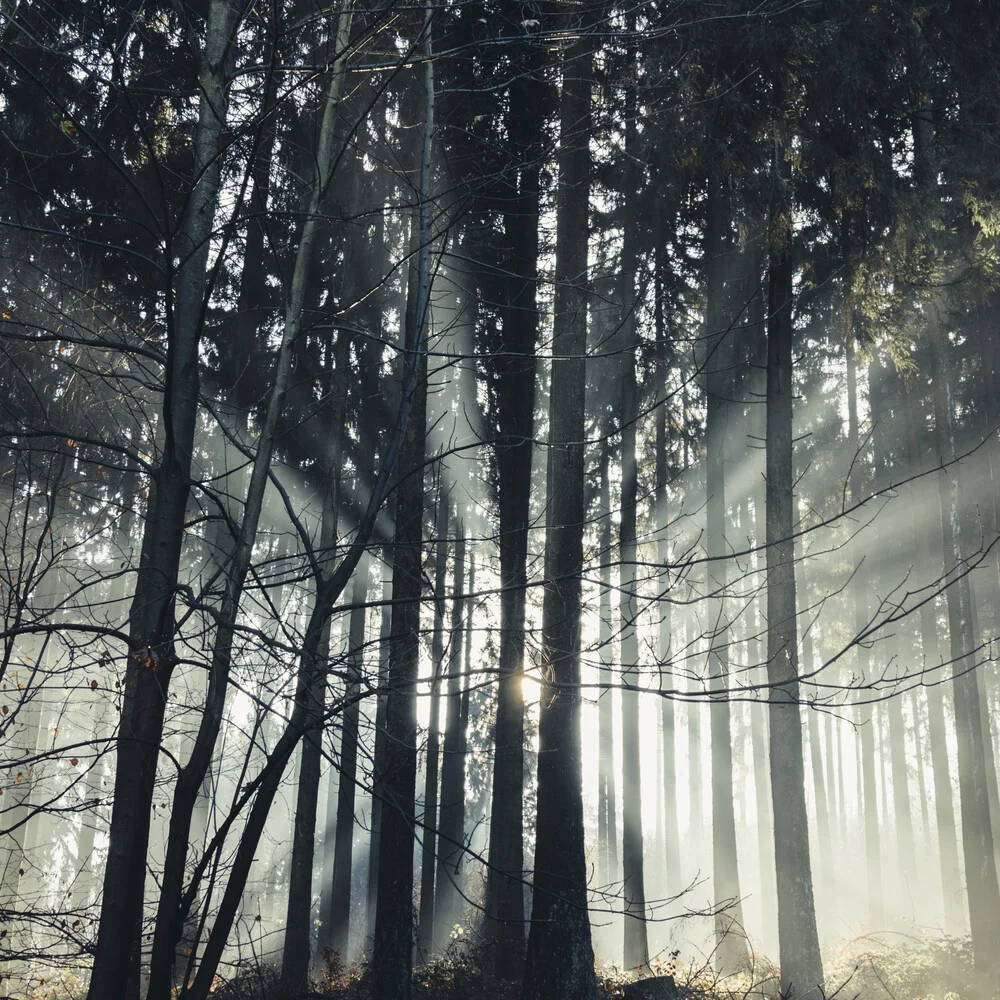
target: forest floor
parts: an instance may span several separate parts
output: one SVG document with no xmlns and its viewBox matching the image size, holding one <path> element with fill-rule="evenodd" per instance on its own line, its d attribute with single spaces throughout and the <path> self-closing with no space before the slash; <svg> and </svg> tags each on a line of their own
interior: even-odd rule
<svg viewBox="0 0 1000 1000">
<path fill-rule="evenodd" d="M 825 954 L 826 989 L 823 1000 L 1000 1000 L 1000 983 L 984 993 L 975 989 L 970 942 L 961 938 L 919 938 L 906 934 L 880 934 L 860 936 Z M 365 964 L 345 966 L 335 956 L 313 980 L 310 993 L 289 995 L 281 989 L 277 967 L 245 964 L 227 979 L 220 978 L 212 1000 L 370 1000 L 370 982 Z M 482 949 L 457 949 L 416 969 L 412 983 L 411 1000 L 521 1000 L 520 983 L 500 982 L 487 972 L 491 964 Z M 653 966 L 652 974 L 675 976 L 677 1000 L 779 1000 L 775 970 L 769 963 L 758 961 L 755 970 L 721 980 L 709 967 L 686 966 L 674 956 L 669 964 Z M 27 990 L 26 1000 L 82 1000 L 87 990 L 78 970 L 64 969 L 58 974 L 38 978 L 36 988 Z M 598 973 L 598 1000 L 624 1000 L 626 987 L 638 977 L 613 965 L 600 966 Z"/>
<path fill-rule="evenodd" d="M 968 940 L 957 938 L 920 939 L 900 934 L 881 934 L 859 937 L 826 956 L 826 1000 L 995 1000 L 975 990 L 972 969 L 971 949 Z M 499 982 L 486 972 L 488 965 L 482 953 L 469 949 L 433 961 L 414 971 L 412 1000 L 521 1000 L 520 984 Z M 276 970 L 247 968 L 216 991 L 218 1000 L 367 1000 L 371 992 L 365 966 L 342 967 L 336 959 L 314 980 L 312 993 L 291 998 L 281 995 Z M 679 997 L 692 1000 L 776 1000 L 778 993 L 773 967 L 759 963 L 756 970 L 721 980 L 708 968 L 656 968 L 654 973 L 674 972 Z M 599 1000 L 620 1000 L 635 975 L 607 965 L 598 972 Z"/>
</svg>

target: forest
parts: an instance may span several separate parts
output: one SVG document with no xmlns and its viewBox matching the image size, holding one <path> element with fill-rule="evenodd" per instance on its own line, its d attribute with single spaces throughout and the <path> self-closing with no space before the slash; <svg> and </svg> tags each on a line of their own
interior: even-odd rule
<svg viewBox="0 0 1000 1000">
<path fill-rule="evenodd" d="M 996 1000 L 1000 995 L 1000 334 L 1000 17 L 990 0 L 121 0 L 6 0 L 0 21 L 0 996 L 28 1000 L 598 1000 Z"/>
</svg>

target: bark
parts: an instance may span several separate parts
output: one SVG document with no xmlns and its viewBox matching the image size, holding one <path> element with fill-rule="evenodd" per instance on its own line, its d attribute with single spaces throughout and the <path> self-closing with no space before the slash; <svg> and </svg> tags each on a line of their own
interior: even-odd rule
<svg viewBox="0 0 1000 1000">
<path fill-rule="evenodd" d="M 130 651 L 116 753 L 115 788 L 101 910 L 88 997 L 93 1000 L 110 997 L 137 1000 L 140 988 L 141 933 L 151 806 L 170 677 L 177 662 L 173 634 L 179 568 L 190 489 L 195 426 L 199 407 L 199 357 L 208 275 L 209 245 L 220 183 L 228 98 L 227 65 L 239 5 L 227 0 L 211 0 L 200 66 L 200 105 L 195 138 L 191 196 L 174 245 L 180 259 L 169 317 L 169 343 L 163 407 L 164 440 L 160 462 L 153 475 L 134 599 L 129 614 Z"/>
<path fill-rule="evenodd" d="M 384 770 L 386 727 L 385 713 L 388 660 L 391 636 L 392 585 L 391 576 L 382 580 L 382 609 L 379 651 L 378 682 L 376 704 L 375 734 L 373 752 L 372 789 L 366 917 L 366 952 L 370 953 L 374 939 L 377 904 L 378 866 L 380 848 L 383 801 L 382 777 Z M 391 549 L 386 549 L 386 556 L 391 575 Z"/>
<path fill-rule="evenodd" d="M 432 640 L 432 669 L 426 761 L 423 826 L 421 840 L 421 875 L 418 946 L 426 956 L 433 948 L 434 915 L 434 881 L 437 859 L 438 802 L 440 758 L 440 707 L 442 675 L 444 662 L 444 637 L 448 547 L 449 506 L 442 475 L 439 481 L 436 537 L 436 561 L 434 583 L 434 618 Z"/>
<path fill-rule="evenodd" d="M 499 436 L 495 447 L 498 481 L 501 600 L 500 652 L 487 889 L 487 932 L 494 947 L 494 971 L 502 979 L 519 979 L 523 970 L 524 936 L 524 860 L 523 833 L 524 713 L 522 687 L 525 644 L 526 567 L 535 401 L 535 347 L 538 319 L 536 299 L 538 260 L 539 172 L 538 148 L 541 141 L 544 105 L 536 91 L 538 79 L 530 72 L 518 73 L 510 87 L 507 123 L 510 145 L 519 170 L 508 195 L 510 208 L 504 215 L 504 230 L 509 249 L 509 272 L 503 316 L 503 354 L 498 360 L 497 409 Z M 532 67 L 538 58 L 532 47 L 523 55 Z"/>
<path fill-rule="evenodd" d="M 360 561 L 354 578 L 349 633 L 349 647 L 345 691 L 346 705 L 341 722 L 341 742 L 332 881 L 328 911 L 322 914 L 323 924 L 330 927 L 330 948 L 347 961 L 350 932 L 351 894 L 360 701 L 364 669 L 365 623 L 368 588 L 369 560 L 367 554 Z"/>
<path fill-rule="evenodd" d="M 637 324 L 637 214 L 638 176 L 636 168 L 637 104 L 635 85 L 628 85 L 625 98 L 626 120 L 623 246 L 621 256 L 622 319 L 621 324 L 621 464 L 622 476 L 619 539 L 620 543 L 620 597 L 622 681 L 622 763 L 623 837 L 622 864 L 624 911 L 624 966 L 631 969 L 648 966 L 641 790 L 639 703 L 639 644 L 637 624 L 636 537 L 638 472 L 636 452 L 636 425 L 638 418 L 636 376 Z M 627 55 L 628 76 L 634 76 L 635 54 L 633 45 Z M 634 33 L 634 8 L 627 19 Z"/>
<path fill-rule="evenodd" d="M 660 697 L 662 738 L 663 800 L 663 842 L 665 882 L 668 893 L 681 886 L 680 840 L 677 816 L 676 731 L 674 702 L 671 697 Z M 655 431 L 655 502 L 656 508 L 655 523 L 658 530 L 657 556 L 660 567 L 668 567 L 670 559 L 668 477 L 668 446 L 667 407 L 665 403 L 656 410 Z M 665 581 L 659 613 L 657 654 L 660 667 L 660 688 L 673 687 L 674 679 L 670 664 L 671 652 L 671 584 L 668 570 L 661 579 Z M 667 372 L 666 335 L 663 312 L 662 265 L 658 258 L 655 312 L 656 341 L 659 385 L 665 389 Z M 602 756 L 604 731 L 602 726 Z"/>
<path fill-rule="evenodd" d="M 461 697 L 466 675 L 462 668 L 462 637 L 467 601 L 463 591 L 466 585 L 464 524 L 458 521 L 454 559 L 455 594 L 452 601 L 447 694 L 445 712 L 445 730 L 441 771 L 440 828 L 436 884 L 434 947 L 444 949 L 449 942 L 452 928 L 460 914 L 463 901 L 459 890 L 464 853 L 466 765 L 467 744 L 465 732 L 461 727 Z"/>
<path fill-rule="evenodd" d="M 831 873 L 832 845 L 829 812 L 817 713 L 811 706 L 807 711 L 807 728 L 816 818 L 818 866 L 818 895 L 828 886 Z M 810 674 L 816 669 L 811 631 L 804 631 L 801 643 L 804 671 Z M 808 607 L 812 599 L 809 592 L 805 560 L 799 560 L 799 577 L 797 582 L 801 597 L 798 603 L 803 607 Z"/>
<path fill-rule="evenodd" d="M 929 737 L 945 927 L 946 932 L 954 934 L 964 930 L 962 874 L 959 865 L 958 835 L 956 830 L 954 799 L 946 731 L 946 694 L 944 685 L 938 684 L 926 690 Z M 921 441 L 916 428 L 926 426 L 923 403 L 913 386 L 907 391 L 905 422 L 910 475 L 927 471 L 921 455 Z M 933 124 L 930 110 L 925 110 L 915 116 L 913 130 L 916 166 L 920 183 L 928 187 L 933 181 L 927 155 L 933 137 Z M 941 660 L 941 653 L 935 602 L 927 600 L 920 607 L 920 634 L 924 669 Z M 916 541 L 918 558 L 922 566 L 929 570 L 934 564 L 927 532 L 919 527 L 919 502 L 914 494 L 910 515 Z"/>
<path fill-rule="evenodd" d="M 768 659 L 770 756 L 777 884 L 780 979 L 783 994 L 796 999 L 821 996 L 823 977 L 814 906 L 805 793 L 799 689 L 794 550 L 793 382 L 793 269 L 789 236 L 792 206 L 788 190 L 790 179 L 780 144 L 776 154 L 776 197 L 771 209 L 768 297 L 766 423 L 766 506 Z"/>
<path fill-rule="evenodd" d="M 704 754 L 702 743 L 702 702 L 705 692 L 704 680 L 692 669 L 689 677 L 688 688 L 691 695 L 686 701 L 688 740 L 689 801 L 690 813 L 688 832 L 690 870 L 687 875 L 692 878 L 700 867 L 701 851 L 707 827 L 704 814 L 702 761 Z M 697 627 L 696 619 L 690 618 L 688 628 L 688 641 Z M 688 583 L 690 588 L 693 582 L 689 574 Z"/>
<path fill-rule="evenodd" d="M 611 521 L 609 472 L 610 448 L 605 442 L 600 459 L 600 495 L 598 517 L 600 525 L 600 574 L 601 592 L 599 608 L 600 679 L 601 687 L 599 706 L 598 816 L 598 831 L 601 866 L 598 882 L 607 892 L 618 879 L 617 821 L 617 799 L 615 757 L 613 684 L 614 676 L 613 629 L 611 599 L 612 527 Z"/>
<path fill-rule="evenodd" d="M 467 739 L 470 709 L 470 699 L 472 687 L 472 643 L 474 630 L 475 602 L 475 597 L 471 596 L 468 610 L 468 618 L 466 626 L 464 656 L 465 668 L 468 680 L 462 691 L 460 706 L 460 729 Z M 475 595 L 476 589 L 476 572 L 475 555 L 473 551 L 469 559 L 470 566 L 469 573 L 469 595 Z"/>
<path fill-rule="evenodd" d="M 962 839 L 973 954 L 977 977 L 984 988 L 992 989 L 1000 979 L 1000 953 L 995 946 L 1000 937 L 1000 900 L 989 803 L 980 699 L 975 660 L 976 638 L 973 631 L 971 595 L 965 557 L 958 470 L 953 466 L 938 473 L 944 571 L 949 581 L 946 592 L 958 752 L 959 796 L 962 826 Z M 950 359 L 939 341 L 947 327 L 942 322 L 931 339 L 934 368 L 933 387 L 936 450 L 939 466 L 956 459 Z"/>
<path fill-rule="evenodd" d="M 580 644 L 583 537 L 584 417 L 590 167 L 590 141 L 592 121 L 593 40 L 585 24 L 582 31 L 574 14 L 568 14 L 566 25 L 573 37 L 564 54 L 556 206 L 555 290 L 547 474 L 547 510 L 541 651 L 542 685 L 540 708 L 535 859 L 532 910 L 525 965 L 524 1000 L 594 1000 L 596 989 L 587 898 L 587 877 L 584 844 L 580 718 Z"/>
<path fill-rule="evenodd" d="M 416 686 L 419 672 L 422 526 L 424 506 L 423 468 L 425 456 L 427 356 L 424 345 L 430 281 L 430 190 L 431 146 L 434 127 L 434 81 L 430 34 L 433 7 L 426 7 L 422 35 L 423 77 L 412 80 L 409 96 L 416 106 L 407 119 L 415 121 L 423 111 L 423 149 L 420 159 L 420 203 L 413 231 L 414 243 L 405 318 L 406 347 L 418 357 L 420 368 L 400 457 L 394 540 L 393 601 L 386 698 L 386 734 L 382 780 L 383 805 L 379 849 L 379 877 L 372 965 L 372 1000 L 406 1000 L 410 996 L 413 936 L 413 863 L 416 767 Z"/>
<path fill-rule="evenodd" d="M 880 822 L 877 798 L 875 750 L 874 713 L 859 723 L 862 782 L 860 790 L 864 831 L 870 925 L 877 930 L 883 929 L 885 920 L 880 851 Z M 861 478 L 860 439 L 858 418 L 856 346 L 852 343 L 848 347 L 847 359 L 848 427 L 848 447 L 853 460 L 850 477 L 852 503 L 859 503 L 865 494 Z M 869 620 L 868 603 L 869 577 L 855 539 L 856 567 L 853 591 L 855 633 L 859 635 L 866 629 Z M 871 669 L 869 646 L 866 642 L 856 642 L 858 676 L 865 683 L 869 678 Z"/>
<path fill-rule="evenodd" d="M 731 712 L 726 688 L 729 672 L 729 627 L 726 604 L 728 542 L 725 482 L 725 447 L 729 409 L 727 403 L 732 391 L 726 368 L 731 349 L 725 330 L 729 323 L 726 302 L 725 268 L 727 205 L 716 177 L 709 178 L 705 255 L 706 285 L 705 341 L 709 354 L 706 360 L 706 517 L 708 592 L 718 596 L 711 603 L 709 671 L 712 694 L 710 710 L 711 735 L 713 880 L 715 916 L 715 966 L 722 974 L 734 973 L 748 964 L 748 949 L 744 930 L 737 856 L 734 804 Z"/>
<path fill-rule="evenodd" d="M 765 940 L 773 940 L 773 928 L 777 928 L 777 909 L 772 811 L 768 748 L 769 744 L 768 711 L 763 701 L 754 701 L 750 707 L 751 742 L 753 758 L 762 926 L 768 936 Z M 766 368 L 767 352 L 765 288 L 762 281 L 758 296 L 750 308 L 754 340 L 751 347 L 753 366 L 750 376 L 751 403 L 756 404 L 753 410 L 752 432 L 759 442 L 765 440 L 766 428 L 766 396 L 767 389 Z M 755 563 L 758 585 L 763 592 L 766 532 L 765 494 L 762 478 L 753 490 L 753 543 L 756 548 Z M 754 603 L 752 663 L 763 668 L 754 672 L 759 682 L 767 680 L 759 676 L 766 673 L 766 625 L 760 596 Z M 758 275 L 763 267 L 763 261 L 759 260 Z"/>
</svg>

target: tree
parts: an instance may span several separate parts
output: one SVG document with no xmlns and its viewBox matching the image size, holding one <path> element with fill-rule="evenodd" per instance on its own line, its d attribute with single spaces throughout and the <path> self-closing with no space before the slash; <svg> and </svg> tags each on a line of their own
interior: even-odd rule
<svg viewBox="0 0 1000 1000">
<path fill-rule="evenodd" d="M 774 191 L 769 220 L 766 439 L 766 581 L 768 633 L 769 749 L 777 878 L 779 957 L 783 992 L 800 998 L 815 995 L 822 988 L 823 976 L 813 896 L 806 810 L 798 681 L 798 655 L 795 595 L 792 404 L 793 396 L 793 263 L 789 239 L 792 209 L 787 144 L 780 139 L 775 143 Z M 777 84 L 775 104 L 783 107 L 784 86 Z"/>
<path fill-rule="evenodd" d="M 559 186 L 557 198 L 556 277 L 551 381 L 560 391 L 550 392 L 544 600 L 542 634 L 543 689 L 540 719 L 535 861 L 532 910 L 525 966 L 524 993 L 526 1000 L 550 1000 L 570 994 L 583 1000 L 595 996 L 592 946 L 587 908 L 580 750 L 580 578 L 583 562 L 583 459 L 586 331 L 586 290 L 593 41 L 572 15 L 566 15 L 565 29 L 576 36 L 563 53 L 563 80 L 560 114 Z M 595 22 L 598 11 L 590 9 L 584 27 Z"/>
</svg>

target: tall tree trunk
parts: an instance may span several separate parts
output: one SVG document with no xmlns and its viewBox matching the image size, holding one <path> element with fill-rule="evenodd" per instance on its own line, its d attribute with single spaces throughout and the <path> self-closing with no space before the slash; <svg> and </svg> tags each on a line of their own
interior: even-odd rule
<svg viewBox="0 0 1000 1000">
<path fill-rule="evenodd" d="M 351 894 L 360 704 L 360 695 L 364 671 L 366 609 L 369 581 L 369 559 L 367 553 L 359 562 L 353 583 L 345 696 L 347 700 L 341 724 L 339 779 L 336 800 L 336 817 L 332 883 L 329 899 L 329 910 L 322 914 L 323 926 L 330 926 L 329 947 L 346 960 L 349 956 Z"/>
<path fill-rule="evenodd" d="M 715 916 L 715 966 L 724 974 L 736 972 L 747 965 L 748 951 L 743 922 L 735 828 L 731 715 L 726 686 L 728 682 L 730 634 L 726 606 L 728 544 L 725 481 L 725 459 L 728 404 L 731 391 L 727 360 L 732 353 L 726 330 L 728 323 L 725 274 L 727 207 L 719 182 L 712 176 L 709 181 L 705 252 L 706 282 L 705 342 L 710 355 L 706 358 L 706 533 L 708 592 L 719 595 L 711 603 L 709 670 L 712 693 L 709 722 L 711 730 L 713 881 Z"/>
<path fill-rule="evenodd" d="M 675 710 L 673 697 L 661 697 L 662 756 L 663 778 L 663 857 L 666 889 L 668 893 L 681 886 L 679 826 L 677 818 L 676 739 Z M 667 404 L 665 400 L 657 409 L 655 423 L 655 509 L 654 523 L 658 531 L 657 558 L 661 567 L 670 565 L 668 475 L 668 447 Z M 660 688 L 675 686 L 674 674 L 669 665 L 672 651 L 671 634 L 671 582 L 668 574 L 659 607 L 657 655 L 660 666 Z M 657 383 L 665 392 L 667 377 L 667 346 L 663 307 L 662 266 L 657 249 L 656 291 L 654 311 L 657 359 Z M 601 695 L 610 699 L 610 691 Z M 607 540 L 610 546 L 610 527 Z M 606 583 L 602 578 L 602 591 Z"/>
<path fill-rule="evenodd" d="M 1000 952 L 995 945 L 1000 938 L 1000 900 L 989 804 L 979 692 L 973 648 L 977 645 L 972 626 L 971 595 L 965 560 L 960 485 L 955 465 L 938 473 L 944 571 L 949 581 L 946 592 L 949 627 L 959 771 L 959 795 L 962 825 L 962 838 L 973 953 L 977 976 L 983 989 L 993 989 L 1000 980 Z M 936 449 L 939 465 L 956 461 L 950 358 L 940 342 L 947 327 L 941 322 L 931 335 L 934 368 L 933 387 Z"/>
<path fill-rule="evenodd" d="M 384 773 L 384 762 L 386 731 L 385 711 L 389 652 L 391 643 L 392 583 L 391 576 L 391 547 L 385 549 L 388 575 L 382 579 L 382 608 L 379 650 L 378 681 L 376 700 L 375 732 L 372 763 L 372 789 L 366 917 L 366 951 L 370 954 L 374 939 L 377 904 L 378 873 L 383 805 L 382 777 Z"/>
<path fill-rule="evenodd" d="M 906 732 L 902 709 L 903 695 L 899 694 L 889 699 L 885 706 L 888 736 L 893 812 L 896 834 L 897 862 L 905 892 L 911 893 L 911 902 L 914 901 L 913 890 L 918 882 L 910 797 Z M 869 403 L 873 416 L 874 487 L 880 494 L 887 488 L 890 478 L 889 403 L 887 399 L 886 372 L 876 357 L 868 367 Z M 898 535 L 891 538 L 890 556 L 897 557 L 901 555 Z M 889 558 L 890 566 L 896 558 Z"/>
<path fill-rule="evenodd" d="M 962 875 L 959 863 L 958 839 L 946 726 L 945 686 L 938 684 L 926 689 L 928 725 L 944 912 L 945 931 L 956 935 L 964 928 Z M 918 396 L 916 386 L 906 389 L 906 433 L 910 475 L 928 471 L 921 452 L 922 444 L 916 428 L 926 426 L 923 400 Z M 933 177 L 927 156 L 933 137 L 932 111 L 926 109 L 914 117 L 913 136 L 918 177 L 922 185 L 930 187 Z M 941 642 L 939 637 L 935 601 L 924 601 L 920 609 L 920 643 L 925 671 L 941 658 Z M 926 571 L 933 571 L 934 561 L 927 532 L 920 523 L 920 503 L 914 494 L 910 511 L 919 562 Z"/>
<path fill-rule="evenodd" d="M 815 710 L 809 706 L 806 711 L 808 740 L 816 818 L 818 869 L 816 881 L 818 889 L 815 895 L 819 896 L 827 889 L 832 871 L 832 841 L 818 718 Z M 804 672 L 810 675 L 815 669 L 813 638 L 810 629 L 803 632 L 801 643 Z M 798 602 L 803 609 L 809 607 L 811 599 L 805 560 L 798 558 L 799 573 L 797 590 L 801 596 Z M 801 543 L 796 547 L 801 557 Z"/>
<path fill-rule="evenodd" d="M 466 625 L 464 649 L 464 658 L 467 681 L 462 691 L 460 706 L 460 728 L 467 740 L 472 686 L 472 646 L 474 630 L 476 579 L 476 571 L 475 554 L 473 550 L 469 557 L 469 594 L 471 595 L 468 608 L 468 619 Z"/>
<path fill-rule="evenodd" d="M 755 801 L 757 826 L 761 916 L 766 942 L 773 941 L 778 922 L 775 873 L 774 840 L 772 825 L 772 791 L 770 786 L 768 710 L 762 700 L 755 700 L 750 707 L 751 740 L 754 771 Z M 759 249 L 755 256 L 759 287 L 757 297 L 751 305 L 751 356 L 753 365 L 749 378 L 751 406 L 751 435 L 758 441 L 764 441 L 766 433 L 766 407 L 762 405 L 766 400 L 767 384 L 766 372 L 767 348 L 765 286 L 760 274 L 763 269 L 763 253 Z M 758 683 L 766 682 L 766 659 L 765 618 L 761 595 L 764 591 L 764 564 L 766 557 L 765 541 L 766 537 L 765 489 L 762 475 L 752 488 L 753 518 L 753 538 L 758 596 L 754 602 L 752 663 L 759 667 L 753 674 Z"/>
<path fill-rule="evenodd" d="M 459 889 L 464 850 L 467 736 L 461 726 L 461 698 L 465 674 L 462 668 L 462 642 L 466 603 L 463 589 L 467 586 L 465 572 L 465 530 L 463 522 L 459 520 L 457 526 L 454 560 L 455 593 L 452 602 L 445 730 L 441 771 L 440 828 L 436 883 L 434 947 L 442 948 L 447 946 L 452 928 L 460 913 L 462 902 Z"/>
<path fill-rule="evenodd" d="M 637 623 L 636 538 L 638 471 L 636 451 L 636 425 L 638 418 L 636 371 L 638 289 L 637 219 L 638 173 L 636 169 L 637 121 L 637 100 L 635 84 L 626 85 L 626 127 L 624 183 L 624 219 L 620 282 L 623 315 L 621 321 L 621 469 L 622 475 L 620 517 L 620 596 L 622 687 L 622 762 L 623 837 L 622 864 L 624 909 L 624 967 L 639 968 L 648 965 L 642 818 L 642 799 L 639 696 L 639 643 Z M 632 80 L 636 71 L 634 44 L 629 42 L 627 79 Z M 634 37 L 635 8 L 626 18 L 631 28 L 630 38 Z"/>
<path fill-rule="evenodd" d="M 502 979 L 519 979 L 523 970 L 524 937 L 523 778 L 524 711 L 522 690 L 525 642 L 526 569 L 535 399 L 535 347 L 538 319 L 536 297 L 538 264 L 539 154 L 544 107 L 537 91 L 538 75 L 521 71 L 511 81 L 507 117 L 508 137 L 518 170 L 508 197 L 511 209 L 504 214 L 505 237 L 509 246 L 509 269 L 503 318 L 503 353 L 498 359 L 497 412 L 499 435 L 495 448 L 498 477 L 501 613 L 498 693 L 487 887 L 487 931 L 494 946 L 494 972 Z M 523 56 L 533 65 L 538 60 L 531 48 Z"/>
<path fill-rule="evenodd" d="M 89 1000 L 138 1000 L 140 985 L 141 935 L 150 815 L 170 677 L 178 658 L 174 646 L 174 619 L 178 577 L 190 489 L 195 426 L 199 407 L 199 353 L 206 296 L 209 286 L 208 263 L 211 234 L 221 178 L 224 129 L 228 103 L 228 59 L 239 6 L 231 0 L 212 0 L 208 13 L 204 47 L 199 56 L 200 99 L 195 138 L 191 193 L 173 251 L 181 260 L 168 313 L 168 356 L 163 407 L 164 439 L 162 457 L 153 475 L 135 593 L 129 616 L 130 646 L 116 756 L 115 789 L 96 947 L 88 994 Z"/>
<path fill-rule="evenodd" d="M 575 12 L 566 15 L 566 26 L 572 36 L 564 55 L 560 117 L 559 178 L 556 205 L 555 291 L 547 475 L 547 509 L 541 661 L 542 679 L 539 731 L 534 891 L 525 967 L 524 1000 L 593 1000 L 596 994 L 588 905 L 584 836 L 580 718 L 580 643 L 584 510 L 583 499 L 587 323 L 587 284 L 592 111 L 593 40 L 588 24 L 580 25 Z"/>
<path fill-rule="evenodd" d="M 805 793 L 798 677 L 798 657 L 794 554 L 793 371 L 793 270 L 790 241 L 792 209 L 784 150 L 779 147 L 774 155 L 777 193 L 771 209 L 767 341 L 766 446 L 766 507 L 768 659 L 770 755 L 777 883 L 779 954 L 782 993 L 797 1000 L 821 995 L 823 976 L 814 905 Z"/>
<path fill-rule="evenodd" d="M 877 795 L 874 719 L 874 711 L 869 711 L 869 718 L 860 720 L 859 729 L 862 777 L 861 796 L 867 870 L 869 922 L 873 929 L 883 930 L 885 920 L 880 851 L 880 823 Z M 857 392 L 857 366 L 856 345 L 852 342 L 847 348 L 848 446 L 852 460 L 850 476 L 851 503 L 860 503 L 865 493 L 861 477 L 860 444 Z M 856 540 L 852 540 L 858 563 L 853 583 L 854 625 L 856 634 L 861 635 L 867 627 L 869 619 L 868 604 L 869 574 Z M 864 680 L 869 678 L 871 670 L 868 642 L 860 641 L 855 644 L 858 676 Z"/>
<path fill-rule="evenodd" d="M 416 699 L 420 649 L 420 607 L 422 592 L 422 531 L 424 504 L 423 469 L 426 449 L 427 363 L 424 332 L 430 291 L 430 175 L 435 102 L 431 36 L 433 6 L 426 6 L 422 33 L 423 77 L 412 80 L 406 125 L 423 119 L 423 149 L 420 159 L 419 215 L 413 230 L 414 263 L 410 270 L 405 320 L 407 350 L 418 354 L 420 369 L 401 451 L 396 505 L 393 571 L 393 603 L 386 700 L 386 735 L 381 783 L 383 802 L 379 849 L 379 878 L 373 956 L 372 1000 L 406 1000 L 410 996 L 413 937 L 413 860 L 417 758 Z"/>
<path fill-rule="evenodd" d="M 613 693 L 614 667 L 611 595 L 612 531 L 609 472 L 610 448 L 605 441 L 600 458 L 599 512 L 598 510 L 600 559 L 599 644 L 599 679 L 601 686 L 599 699 L 598 800 L 598 840 L 600 856 L 599 884 L 608 892 L 618 878 L 617 819 L 617 804 L 614 727 L 614 697 Z"/>
<path fill-rule="evenodd" d="M 436 526 L 436 551 L 434 585 L 434 616 L 432 640 L 432 666 L 426 758 L 423 825 L 421 840 L 421 873 L 418 946 L 425 955 L 430 953 L 433 946 L 434 916 L 434 881 L 437 859 L 438 802 L 440 756 L 440 702 L 445 643 L 444 639 L 448 550 L 449 503 L 445 492 L 443 469 L 441 469 L 438 491 Z"/>
</svg>

